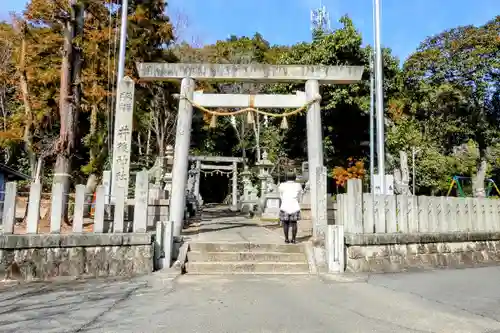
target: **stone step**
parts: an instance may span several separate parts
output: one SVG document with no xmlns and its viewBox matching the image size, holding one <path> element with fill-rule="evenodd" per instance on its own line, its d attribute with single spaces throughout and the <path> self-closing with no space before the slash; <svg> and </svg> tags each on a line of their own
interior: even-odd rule
<svg viewBox="0 0 500 333">
<path fill-rule="evenodd" d="M 263 244 L 259 243 L 239 242 L 231 243 L 233 242 L 222 242 L 218 243 L 210 242 L 191 242 L 189 247 L 191 251 L 200 252 L 270 252 L 293 253 L 304 253 L 303 245 L 299 244 Z"/>
<path fill-rule="evenodd" d="M 262 262 L 258 263 L 254 262 L 187 262 L 186 269 L 187 274 L 268 274 L 309 274 L 309 267 L 307 263 L 303 262 L 274 263 L 270 262 Z"/>
<path fill-rule="evenodd" d="M 246 262 L 306 262 L 307 258 L 304 253 L 294 253 L 272 252 L 249 252 L 251 251 L 243 252 L 196 252 L 192 251 L 188 253 L 188 262 L 240 262 L 238 261 Z"/>
</svg>

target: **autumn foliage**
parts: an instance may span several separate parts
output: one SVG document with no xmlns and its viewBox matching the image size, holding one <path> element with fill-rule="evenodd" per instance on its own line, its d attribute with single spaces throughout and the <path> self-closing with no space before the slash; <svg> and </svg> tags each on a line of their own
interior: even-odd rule
<svg viewBox="0 0 500 333">
<path fill-rule="evenodd" d="M 366 172 L 363 161 L 359 161 L 351 157 L 347 161 L 347 168 L 340 166 L 335 167 L 332 172 L 332 175 L 335 180 L 337 185 L 343 187 L 346 185 L 348 179 L 361 179 L 365 176 Z"/>
</svg>

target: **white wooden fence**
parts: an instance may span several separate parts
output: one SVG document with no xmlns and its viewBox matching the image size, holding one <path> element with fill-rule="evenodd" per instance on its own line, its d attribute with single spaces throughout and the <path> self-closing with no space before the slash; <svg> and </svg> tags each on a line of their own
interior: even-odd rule
<svg viewBox="0 0 500 333">
<path fill-rule="evenodd" d="M 149 224 L 154 230 L 156 222 L 168 220 L 168 200 L 152 198 L 150 194 L 149 183 L 147 171 L 140 171 L 136 176 L 134 198 L 125 200 L 125 191 L 117 190 L 113 203 L 113 215 L 105 213 L 110 211 L 109 198 L 106 198 L 105 186 L 98 186 L 96 192 L 92 233 L 103 233 L 146 232 Z M 26 218 L 26 234 L 39 234 L 40 213 L 42 188 L 40 183 L 31 183 Z M 5 191 L 3 215 L 2 213 L 3 234 L 13 234 L 15 229 L 16 215 L 17 182 L 7 182 Z M 76 185 L 72 220 L 71 233 L 84 233 L 84 217 L 89 204 L 86 198 L 85 185 Z M 62 184 L 54 184 L 51 194 L 50 209 L 50 233 L 61 233 L 62 217 L 64 196 Z M 125 220 L 125 211 L 133 205 L 133 213 Z"/>
<path fill-rule="evenodd" d="M 418 196 L 388 195 L 374 195 L 373 202 L 371 193 L 362 193 L 361 180 L 348 180 L 348 194 L 337 195 L 337 224 L 344 225 L 344 231 L 348 233 L 393 233 L 397 232 L 408 233 L 475 231 L 484 232 L 500 231 L 500 200 L 496 199 Z"/>
</svg>

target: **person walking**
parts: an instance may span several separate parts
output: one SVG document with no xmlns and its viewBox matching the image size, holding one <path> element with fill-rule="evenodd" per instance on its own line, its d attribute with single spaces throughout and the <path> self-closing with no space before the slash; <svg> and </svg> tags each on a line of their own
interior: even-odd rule
<svg viewBox="0 0 500 333">
<path fill-rule="evenodd" d="M 287 175 L 287 181 L 283 182 L 279 186 L 279 192 L 281 201 L 279 218 L 281 223 L 282 223 L 285 237 L 285 243 L 290 243 L 289 236 L 290 225 L 292 228 L 292 238 L 291 243 L 296 244 L 296 237 L 298 228 L 297 224 L 300 219 L 300 206 L 299 201 L 302 194 L 302 185 L 296 181 L 296 174 L 290 171 Z"/>
</svg>

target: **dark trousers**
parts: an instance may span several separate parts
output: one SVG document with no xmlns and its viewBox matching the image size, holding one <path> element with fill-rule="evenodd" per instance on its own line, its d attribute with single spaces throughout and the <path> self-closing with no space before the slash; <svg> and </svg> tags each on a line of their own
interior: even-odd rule
<svg viewBox="0 0 500 333">
<path fill-rule="evenodd" d="M 284 232 L 285 238 L 288 242 L 289 238 L 289 231 L 290 225 L 292 228 L 292 241 L 295 241 L 296 239 L 297 232 L 298 228 L 297 225 L 297 221 L 288 221 L 284 220 L 286 221 L 282 221 Z"/>
</svg>

